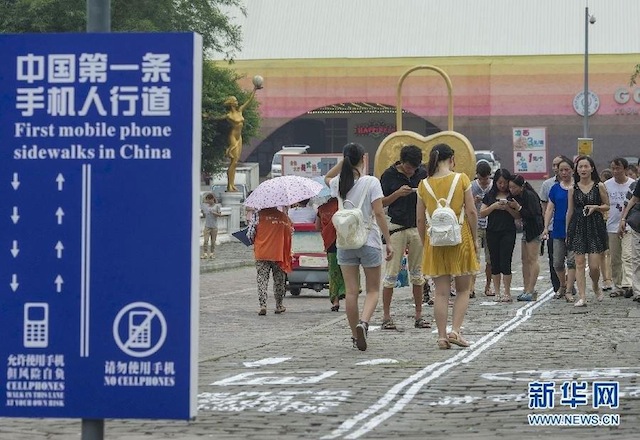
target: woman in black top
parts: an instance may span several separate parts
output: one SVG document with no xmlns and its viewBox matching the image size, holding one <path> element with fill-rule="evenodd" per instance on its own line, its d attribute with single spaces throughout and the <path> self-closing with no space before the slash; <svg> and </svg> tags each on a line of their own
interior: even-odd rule
<svg viewBox="0 0 640 440">
<path fill-rule="evenodd" d="M 490 256 L 492 277 L 495 291 L 499 296 L 501 281 L 504 285 L 504 295 L 498 297 L 498 301 L 505 302 L 512 302 L 510 290 L 512 276 L 511 267 L 513 250 L 515 245 L 516 233 L 515 219 L 520 217 L 519 212 L 514 209 L 515 204 L 509 200 L 510 196 L 508 185 L 511 174 L 507 169 L 500 169 L 495 172 L 493 179 L 493 186 L 483 199 L 479 215 L 488 218 L 487 229 L 487 244 Z"/>
<path fill-rule="evenodd" d="M 510 204 L 512 203 L 515 210 L 519 212 L 523 222 L 522 247 L 521 247 L 524 287 L 524 292 L 516 298 L 520 301 L 529 301 L 537 299 L 537 294 L 535 290 L 535 285 L 539 274 L 540 268 L 538 260 L 538 253 L 540 248 L 541 236 L 544 229 L 544 224 L 540 199 L 538 195 L 528 182 L 520 175 L 513 175 L 509 183 L 509 190 L 514 199 Z"/>
</svg>

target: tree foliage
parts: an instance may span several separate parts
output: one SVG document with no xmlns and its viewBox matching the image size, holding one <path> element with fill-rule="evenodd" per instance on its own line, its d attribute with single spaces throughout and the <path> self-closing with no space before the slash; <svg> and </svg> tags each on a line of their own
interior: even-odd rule
<svg viewBox="0 0 640 440">
<path fill-rule="evenodd" d="M 242 14 L 246 13 L 241 0 L 111 0 L 111 29 L 115 32 L 150 32 L 193 31 L 202 35 L 205 52 L 223 53 L 228 60 L 241 48 L 241 29 L 230 21 L 224 10 L 238 9 Z M 86 32 L 86 0 L 0 0 L 0 33 L 33 33 Z M 249 93 L 238 86 L 237 81 L 240 77 L 233 70 L 208 62 L 203 62 L 203 114 L 224 114 L 222 103 L 227 96 L 234 95 L 243 103 Z M 225 147 L 225 126 L 203 118 L 203 167 L 208 171 L 215 171 L 221 164 Z M 245 121 L 243 136 L 245 142 L 256 135 L 259 125 L 258 105 L 254 102 L 244 111 Z"/>
<path fill-rule="evenodd" d="M 229 59 L 240 48 L 241 36 L 241 29 L 230 21 L 222 9 L 238 8 L 242 14 L 246 12 L 240 0 L 111 0 L 111 23 L 113 32 L 142 31 L 146 32 L 161 31 L 193 31 L 202 35 L 204 48 L 226 54 Z M 0 32 L 8 33 L 41 32 L 84 32 L 86 28 L 86 8 L 87 0 L 0 0 Z"/>
<path fill-rule="evenodd" d="M 640 64 L 637 64 L 634 68 L 634 72 L 631 77 L 630 80 L 630 86 L 632 86 L 636 84 L 636 79 L 637 81 L 638 76 L 640 76 Z"/>
</svg>

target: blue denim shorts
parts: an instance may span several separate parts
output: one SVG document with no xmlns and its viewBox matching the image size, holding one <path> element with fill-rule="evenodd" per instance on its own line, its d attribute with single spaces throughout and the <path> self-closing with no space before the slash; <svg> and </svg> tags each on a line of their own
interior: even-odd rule
<svg viewBox="0 0 640 440">
<path fill-rule="evenodd" d="M 381 266 L 382 262 L 382 251 L 381 249 L 365 245 L 358 249 L 337 249 L 337 259 L 339 265 L 352 266 L 362 265 L 365 268 Z"/>
</svg>

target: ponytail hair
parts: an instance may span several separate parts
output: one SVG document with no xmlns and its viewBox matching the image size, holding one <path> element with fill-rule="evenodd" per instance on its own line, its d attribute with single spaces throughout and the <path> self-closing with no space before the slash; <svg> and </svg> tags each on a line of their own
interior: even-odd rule
<svg viewBox="0 0 640 440">
<path fill-rule="evenodd" d="M 434 175 L 437 170 L 438 164 L 443 161 L 450 159 L 454 156 L 454 150 L 447 144 L 442 143 L 434 146 L 431 151 L 429 155 L 429 159 L 427 172 L 429 177 Z"/>
<path fill-rule="evenodd" d="M 535 190 L 530 184 L 529 182 L 524 179 L 524 177 L 518 174 L 513 174 L 515 175 L 511 175 L 510 181 L 517 185 L 518 186 L 524 190 L 522 191 L 527 191 L 535 195 L 538 200 L 540 201 L 539 196 Z"/>
<path fill-rule="evenodd" d="M 347 194 L 354 185 L 355 181 L 353 171 L 355 170 L 360 176 L 360 173 L 357 166 L 361 164 L 365 153 L 365 149 L 361 144 L 355 143 L 347 143 L 343 149 L 343 161 L 339 179 L 339 194 L 342 199 L 346 199 Z"/>
</svg>

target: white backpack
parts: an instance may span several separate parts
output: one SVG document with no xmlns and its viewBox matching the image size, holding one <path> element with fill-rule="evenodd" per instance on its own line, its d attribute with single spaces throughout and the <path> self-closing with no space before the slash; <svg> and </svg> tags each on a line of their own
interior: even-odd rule
<svg viewBox="0 0 640 440">
<path fill-rule="evenodd" d="M 422 181 L 426 189 L 429 193 L 436 201 L 437 206 L 432 215 L 430 217 L 428 210 L 425 210 L 428 224 L 428 228 L 427 232 L 429 236 L 431 246 L 454 246 L 462 243 L 462 226 L 464 219 L 464 207 L 461 211 L 459 218 L 456 215 L 450 205 L 453 195 L 461 174 L 456 172 L 446 200 L 442 198 L 438 199 L 426 179 Z"/>
<path fill-rule="evenodd" d="M 332 217 L 332 222 L 336 230 L 337 239 L 336 246 L 339 249 L 359 249 L 366 243 L 370 228 L 369 222 L 365 222 L 361 208 L 364 201 L 367 197 L 368 191 L 371 181 L 369 180 L 364 189 L 360 203 L 356 206 L 350 201 L 345 199 L 343 203 L 342 197 L 338 196 L 338 209 Z M 345 203 L 351 204 L 353 208 L 344 208 Z"/>
</svg>

